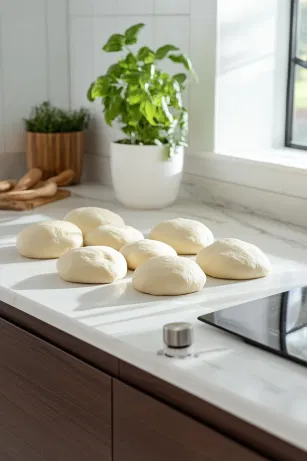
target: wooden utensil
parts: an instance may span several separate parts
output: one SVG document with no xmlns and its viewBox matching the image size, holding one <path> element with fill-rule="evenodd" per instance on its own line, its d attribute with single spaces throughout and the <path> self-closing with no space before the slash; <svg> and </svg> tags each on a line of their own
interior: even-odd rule
<svg viewBox="0 0 307 461">
<path fill-rule="evenodd" d="M 4 180 L 0 181 L 0 193 L 7 192 L 15 187 L 16 183 L 16 180 L 12 179 L 7 179 L 9 180 Z"/>
<path fill-rule="evenodd" d="M 46 181 L 43 186 L 36 189 L 24 190 L 16 190 L 10 191 L 6 193 L 1 194 L 1 200 L 21 200 L 19 201 L 32 200 L 41 197 L 50 197 L 54 196 L 57 190 L 57 186 L 54 182 Z"/>
<path fill-rule="evenodd" d="M 43 174 L 41 170 L 37 168 L 36 168 L 29 170 L 18 182 L 14 189 L 14 191 L 24 191 L 28 189 L 32 189 L 41 179 Z"/>
<path fill-rule="evenodd" d="M 73 170 L 72 170 L 69 169 L 62 172 L 56 176 L 49 178 L 48 181 L 52 181 L 56 183 L 57 185 L 61 187 L 70 185 L 73 181 L 75 176 L 75 174 Z"/>
<path fill-rule="evenodd" d="M 41 197 L 34 199 L 25 201 L 7 200 L 2 200 L 0 197 L 0 209 L 5 210 L 22 211 L 26 211 L 31 210 L 34 208 L 54 202 L 68 197 L 72 194 L 69 190 L 59 189 L 54 196 L 50 197 Z"/>
</svg>

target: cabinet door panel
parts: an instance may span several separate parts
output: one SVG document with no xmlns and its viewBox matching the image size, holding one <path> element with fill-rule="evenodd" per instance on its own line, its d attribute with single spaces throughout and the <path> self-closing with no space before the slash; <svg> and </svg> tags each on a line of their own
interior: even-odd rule
<svg viewBox="0 0 307 461">
<path fill-rule="evenodd" d="M 218 461 L 265 461 L 263 457 L 243 446 L 200 423 L 156 400 L 114 379 L 113 386 L 113 449 L 114 456 L 113 461 Z"/>
<path fill-rule="evenodd" d="M 0 319 L 0 461 L 111 461 L 111 378 L 99 371 L 68 354 L 2 319 Z"/>
</svg>

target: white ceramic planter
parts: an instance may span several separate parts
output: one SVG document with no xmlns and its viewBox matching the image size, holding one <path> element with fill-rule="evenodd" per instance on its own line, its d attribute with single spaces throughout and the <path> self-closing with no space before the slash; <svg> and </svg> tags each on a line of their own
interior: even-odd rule
<svg viewBox="0 0 307 461">
<path fill-rule="evenodd" d="M 182 176 L 184 157 L 184 147 L 178 147 L 177 152 L 171 159 L 167 159 L 165 147 L 155 146 L 140 146 L 111 143 L 111 169 L 113 185 L 117 199 L 126 206 L 131 208 L 148 209 L 156 209 L 165 207 L 174 202 L 178 194 Z"/>
</svg>

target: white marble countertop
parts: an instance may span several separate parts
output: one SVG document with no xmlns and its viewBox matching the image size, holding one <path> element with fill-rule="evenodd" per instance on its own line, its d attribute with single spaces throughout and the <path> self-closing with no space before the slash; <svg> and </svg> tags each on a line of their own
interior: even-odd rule
<svg viewBox="0 0 307 461">
<path fill-rule="evenodd" d="M 261 218 L 251 214 L 242 214 L 221 208 L 210 207 L 187 197 L 182 198 L 172 207 L 158 211 L 146 211 L 128 210 L 118 204 L 109 189 L 96 185 L 86 185 L 73 188 L 73 197 L 38 209 L 32 212 L 0 212 L 0 300 L 13 306 L 81 339 L 244 419 L 297 446 L 307 450 L 306 426 L 307 422 L 307 368 L 300 366 L 248 345 L 230 335 L 218 331 L 197 321 L 197 316 L 209 312 L 262 296 L 279 292 L 295 286 L 307 285 L 307 233 L 304 229 Z M 213 232 L 216 238 L 227 237 L 236 237 L 258 245 L 269 255 L 274 269 L 273 274 L 264 279 L 240 282 L 229 282 L 209 278 L 202 292 L 180 297 L 155 297 L 136 292 L 131 285 L 131 273 L 123 280 L 111 285 L 83 285 L 64 282 L 56 274 L 56 260 L 38 261 L 22 258 L 15 250 L 16 235 L 28 224 L 48 219 L 62 219 L 67 211 L 76 207 L 89 205 L 109 208 L 119 213 L 127 223 L 147 233 L 153 225 L 165 219 L 179 216 L 197 219 L 205 223 Z M 195 350 L 203 353 L 197 358 L 177 360 L 156 355 L 162 346 L 162 325 L 173 321 L 188 321 L 194 324 L 196 337 Z"/>
</svg>

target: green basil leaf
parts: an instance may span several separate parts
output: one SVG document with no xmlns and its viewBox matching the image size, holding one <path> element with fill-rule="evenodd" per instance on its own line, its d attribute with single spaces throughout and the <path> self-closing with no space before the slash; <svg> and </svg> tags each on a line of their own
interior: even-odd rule
<svg viewBox="0 0 307 461">
<path fill-rule="evenodd" d="M 173 76 L 173 77 L 181 86 L 184 83 L 187 78 L 186 74 L 182 73 L 180 73 Z"/>
<path fill-rule="evenodd" d="M 178 55 L 172 55 L 174 54 L 170 55 L 169 54 L 169 59 L 176 63 L 180 63 L 183 64 L 186 69 L 191 72 L 194 73 L 192 65 L 190 59 L 186 56 L 182 54 Z"/>
<path fill-rule="evenodd" d="M 92 96 L 94 99 L 97 98 L 101 97 L 102 98 L 106 96 L 107 96 L 108 92 L 109 92 L 110 84 L 109 80 L 104 76 L 100 76 L 102 77 L 98 77 L 96 81 L 95 80 L 94 85 L 92 89 Z"/>
<path fill-rule="evenodd" d="M 112 65 L 108 68 L 107 75 L 114 81 L 121 77 L 123 70 L 120 65 L 121 64 L 117 63 Z"/>
<path fill-rule="evenodd" d="M 133 105 L 141 103 L 144 97 L 144 95 L 140 92 L 134 92 L 128 96 L 127 101 L 130 105 Z"/>
<path fill-rule="evenodd" d="M 91 102 L 93 102 L 95 99 L 95 97 L 93 97 L 92 92 L 92 90 L 95 84 L 95 82 L 93 82 L 90 86 L 87 92 L 87 99 Z"/>
<path fill-rule="evenodd" d="M 155 107 L 151 102 L 147 100 L 147 101 L 141 103 L 140 110 L 143 114 L 148 122 L 152 125 L 157 125 L 157 124 L 154 119 L 156 113 L 156 109 Z"/>
<path fill-rule="evenodd" d="M 113 34 L 108 40 L 108 42 L 103 46 L 103 50 L 107 52 L 115 52 L 120 51 L 122 50 L 125 43 L 125 38 L 123 35 L 119 34 Z"/>
<path fill-rule="evenodd" d="M 127 45 L 131 45 L 137 43 L 138 34 L 141 29 L 146 25 L 142 23 L 139 23 L 129 28 L 125 31 L 125 44 Z"/>
<path fill-rule="evenodd" d="M 105 119 L 108 125 L 112 126 L 112 122 L 117 118 L 121 111 L 121 106 L 122 102 L 121 98 L 117 98 L 119 97 L 112 99 L 110 104 L 108 108 L 105 112 Z"/>
<path fill-rule="evenodd" d="M 146 46 L 145 46 L 141 48 L 140 49 L 138 53 L 137 58 L 137 59 L 144 62 L 144 63 L 149 64 L 155 61 L 155 54 L 151 49 Z"/>
<path fill-rule="evenodd" d="M 175 46 L 167 44 L 159 48 L 158 49 L 156 52 L 156 59 L 160 60 L 165 58 L 167 54 L 171 51 L 175 51 L 179 50 L 179 48 Z"/>
<path fill-rule="evenodd" d="M 131 106 L 128 111 L 127 117 L 128 119 L 128 125 L 134 127 L 134 129 L 138 127 L 140 119 L 141 119 L 142 115 L 139 106 L 134 105 L 136 106 Z"/>
</svg>

